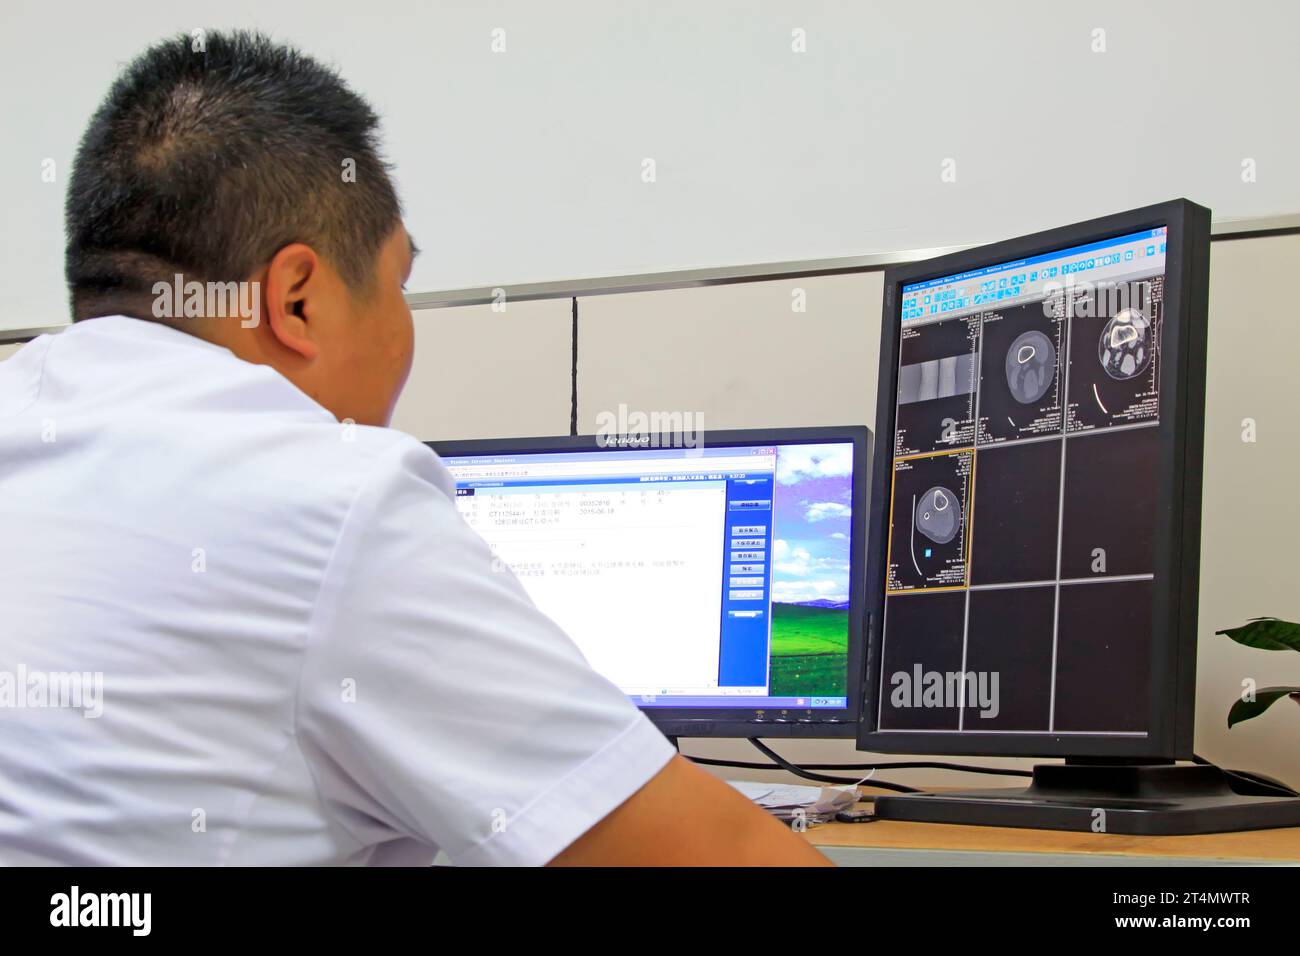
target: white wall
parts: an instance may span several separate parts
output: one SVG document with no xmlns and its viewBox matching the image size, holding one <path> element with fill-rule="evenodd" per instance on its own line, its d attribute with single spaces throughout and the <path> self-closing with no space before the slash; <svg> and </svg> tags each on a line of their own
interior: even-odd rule
<svg viewBox="0 0 1300 956">
<path fill-rule="evenodd" d="M 1219 220 L 1300 213 L 1300 128 L 1278 108 L 1300 84 L 1294 38 L 1300 31 L 1300 6 L 1285 0 L 1161 0 L 1050 5 L 1028 0 L 785 3 L 778 0 L 656 0 L 415 4 L 409 0 L 138 0 L 134 2 L 7 0 L 0 8 L 0 115 L 5 116 L 5 148 L 0 151 L 0 328 L 41 327 L 66 321 L 62 277 L 62 199 L 72 153 L 84 124 L 118 68 L 156 37 L 202 27 L 256 26 L 335 63 L 381 110 L 411 229 L 426 250 L 409 285 L 413 292 L 896 251 L 990 240 L 1179 196 L 1210 206 Z M 505 53 L 491 52 L 495 28 L 504 29 Z M 644 159 L 657 163 L 654 183 L 641 180 Z M 806 53 L 792 50 L 794 30 L 805 31 Z M 1242 163 L 1256 162 L 1255 182 L 1242 182 Z M 948 159 L 955 160 L 955 182 L 940 178 Z M 46 159 L 54 161 L 54 182 L 41 180 Z"/>
</svg>

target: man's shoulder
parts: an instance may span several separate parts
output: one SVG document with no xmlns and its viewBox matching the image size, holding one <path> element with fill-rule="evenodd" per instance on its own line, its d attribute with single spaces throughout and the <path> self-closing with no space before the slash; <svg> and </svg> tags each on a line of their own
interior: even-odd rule
<svg viewBox="0 0 1300 956">
<path fill-rule="evenodd" d="M 438 458 L 428 446 L 406 433 L 391 428 L 361 425 L 346 421 L 338 422 L 305 423 L 301 422 L 283 423 L 276 431 L 283 436 L 282 443 L 275 453 L 285 467 L 302 471 L 317 480 L 329 480 L 330 474 L 348 483 L 411 468 L 436 476 L 443 471 Z"/>
<path fill-rule="evenodd" d="M 273 485 L 292 499 L 341 492 L 352 495 L 366 486 L 389 482 L 407 473 L 450 496 L 455 489 L 436 455 L 428 446 L 409 435 L 395 429 L 331 421 L 315 422 L 289 419 L 260 422 L 252 428 L 263 433 L 259 436 L 244 434 L 230 448 L 242 448 L 244 459 L 240 467 L 241 480 L 255 481 L 273 476 Z"/>
</svg>

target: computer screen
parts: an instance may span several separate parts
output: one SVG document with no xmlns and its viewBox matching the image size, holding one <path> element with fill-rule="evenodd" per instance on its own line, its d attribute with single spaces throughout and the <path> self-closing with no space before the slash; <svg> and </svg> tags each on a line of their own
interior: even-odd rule
<svg viewBox="0 0 1300 956">
<path fill-rule="evenodd" d="M 646 711 L 753 712 L 759 719 L 849 722 L 852 578 L 860 574 L 860 524 L 853 520 L 856 468 L 861 468 L 862 428 L 813 441 L 760 439 L 723 445 L 707 439 L 701 447 L 524 449 L 507 442 L 432 443 L 456 481 L 458 510 L 522 584 L 534 602 L 566 631 L 592 665 Z"/>
<path fill-rule="evenodd" d="M 1163 483 L 1176 469 L 1165 378 L 1180 372 L 1169 356 L 1169 225 L 1121 228 L 1112 234 L 1078 243 L 1019 244 L 1015 255 L 980 263 L 978 252 L 954 257 L 976 265 L 936 276 L 916 266 L 898 279 L 887 323 L 889 409 L 881 421 L 885 489 L 879 567 L 872 677 L 873 743 L 910 734 L 915 752 L 926 752 L 925 734 L 942 734 L 946 752 L 962 752 L 961 735 L 1049 736 L 1053 748 L 1027 741 L 1019 752 L 1052 753 L 1072 736 L 1140 740 L 1152 732 L 1153 695 L 1164 694 L 1164 675 L 1153 673 L 1153 640 L 1163 640 L 1161 615 L 1177 582 L 1157 579 L 1173 504 Z M 979 752 L 999 752 L 984 736 Z"/>
</svg>

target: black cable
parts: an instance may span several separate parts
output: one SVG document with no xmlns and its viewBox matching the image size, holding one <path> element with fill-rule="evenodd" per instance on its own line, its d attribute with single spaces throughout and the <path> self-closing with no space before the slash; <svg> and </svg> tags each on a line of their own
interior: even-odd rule
<svg viewBox="0 0 1300 956">
<path fill-rule="evenodd" d="M 858 778 L 837 777 L 811 772 L 791 763 L 756 738 L 750 738 L 750 743 L 763 754 L 771 759 L 779 768 L 802 778 L 823 782 L 857 785 L 861 784 L 902 793 L 912 793 L 921 792 L 919 789 L 885 781 L 872 780 L 868 782 Z"/>
<path fill-rule="evenodd" d="M 578 436 L 578 301 L 576 295 L 571 302 L 571 389 L 570 436 Z"/>
<path fill-rule="evenodd" d="M 799 777 L 819 782 L 846 784 L 861 784 L 902 793 L 923 792 L 919 789 L 886 781 L 839 777 L 813 772 L 823 770 L 852 771 L 866 771 L 908 769 L 932 769 L 990 775 L 1032 778 L 1032 771 L 1010 768 L 1000 768 L 936 761 L 894 761 L 858 764 L 835 764 L 817 763 L 796 765 L 788 761 L 753 737 L 749 741 L 774 763 L 761 763 L 685 755 L 693 762 L 703 766 L 753 770 L 783 770 Z M 680 750 L 677 739 L 673 736 L 672 743 Z"/>
<path fill-rule="evenodd" d="M 717 759 L 684 755 L 692 762 L 700 765 L 724 768 L 770 771 L 787 769 L 777 764 Z M 911 788 L 883 781 L 863 781 L 857 778 L 846 778 L 800 772 L 797 776 L 819 782 L 851 784 L 858 784 L 901 792 L 916 792 Z M 862 797 L 863 802 L 872 802 L 872 797 Z"/>
<path fill-rule="evenodd" d="M 1010 768 L 1000 768 L 932 761 L 893 761 L 862 764 L 847 764 L 807 763 L 797 765 L 803 770 L 812 771 L 824 770 L 847 771 L 896 770 L 905 769 L 932 769 L 992 775 L 1032 778 L 1032 771 Z M 708 766 L 731 767 L 742 769 L 773 769 L 771 765 L 721 759 L 691 757 L 695 761 Z"/>
<path fill-rule="evenodd" d="M 895 761 L 866 764 L 800 764 L 806 770 L 842 770 L 846 771 L 867 770 L 934 769 L 993 775 L 1010 776 L 1032 778 L 1032 771 L 1010 768 L 999 768 L 931 761 Z"/>
</svg>

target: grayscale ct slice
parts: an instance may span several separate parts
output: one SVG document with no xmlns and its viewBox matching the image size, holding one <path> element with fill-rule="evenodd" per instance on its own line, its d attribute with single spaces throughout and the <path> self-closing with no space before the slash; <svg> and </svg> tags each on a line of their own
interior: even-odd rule
<svg viewBox="0 0 1300 956">
<path fill-rule="evenodd" d="M 1152 356 L 1152 328 L 1150 319 L 1139 309 L 1127 308 L 1117 313 L 1104 327 L 1099 344 L 1099 360 L 1103 368 L 1111 378 L 1119 380 L 1131 379 L 1140 374 L 1149 366 Z"/>
<path fill-rule="evenodd" d="M 943 486 L 935 486 L 928 490 L 918 501 L 914 518 L 916 529 L 927 538 L 938 544 L 948 544 L 956 535 L 961 523 L 961 505 L 955 493 Z"/>
<path fill-rule="evenodd" d="M 1055 377 L 1057 356 L 1056 350 L 1050 338 L 1041 332 L 1032 330 L 1023 333 L 1015 339 L 1008 350 L 1005 360 L 1005 370 L 1008 387 L 1013 397 L 1022 404 L 1032 404 L 1038 402 L 1051 386 Z"/>
</svg>

